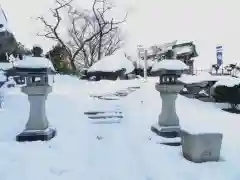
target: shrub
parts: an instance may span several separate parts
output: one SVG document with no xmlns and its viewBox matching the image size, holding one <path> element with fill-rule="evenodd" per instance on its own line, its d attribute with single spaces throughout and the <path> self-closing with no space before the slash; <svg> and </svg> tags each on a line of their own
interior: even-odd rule
<svg viewBox="0 0 240 180">
<path fill-rule="evenodd" d="M 37 46 L 33 46 L 32 51 L 33 56 L 36 57 L 41 57 L 43 52 L 43 49 L 41 47 Z"/>
<path fill-rule="evenodd" d="M 232 87 L 222 86 L 218 86 L 214 88 L 213 94 L 213 98 L 214 98 L 216 102 L 228 103 L 230 104 L 232 109 L 236 109 L 237 107 L 240 103 L 240 85 L 236 85 Z"/>
</svg>

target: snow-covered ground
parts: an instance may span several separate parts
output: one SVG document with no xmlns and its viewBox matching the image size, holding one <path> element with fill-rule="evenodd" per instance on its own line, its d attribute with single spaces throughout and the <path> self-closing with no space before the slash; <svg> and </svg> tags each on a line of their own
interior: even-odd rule
<svg viewBox="0 0 240 180">
<path fill-rule="evenodd" d="M 15 136 L 23 130 L 28 117 L 29 106 L 27 98 L 18 88 L 11 88 L 6 95 L 4 109 L 0 109 L 0 117 L 2 121 L 0 128 L 0 152 L 1 156 L 0 167 L 0 180 L 6 180 L 77 180 L 81 179 L 88 180 L 159 180 L 163 179 L 176 180 L 240 180 L 239 162 L 240 140 L 236 137 L 240 126 L 239 115 L 234 115 L 223 111 L 214 104 L 202 102 L 180 96 L 177 100 L 177 111 L 179 115 L 182 127 L 192 131 L 218 131 L 224 134 L 221 154 L 222 160 L 218 162 L 195 164 L 184 159 L 181 155 L 181 146 L 175 147 L 160 145 L 161 139 L 150 131 L 150 126 L 156 122 L 161 109 L 161 100 L 158 92 L 154 88 L 157 78 L 150 78 L 147 83 L 140 80 L 87 82 L 70 76 L 55 76 L 54 92 L 49 95 L 47 102 L 47 114 L 51 125 L 57 129 L 58 133 L 55 138 L 47 142 L 33 142 L 19 143 L 15 141 Z M 112 123 L 96 124 L 83 113 L 91 111 L 108 111 L 108 115 L 116 111 L 121 112 L 123 118 L 119 118 L 119 123 Z M 141 87 L 127 96 L 114 101 L 99 100 L 90 96 L 94 94 L 104 94 L 137 86 Z"/>
</svg>

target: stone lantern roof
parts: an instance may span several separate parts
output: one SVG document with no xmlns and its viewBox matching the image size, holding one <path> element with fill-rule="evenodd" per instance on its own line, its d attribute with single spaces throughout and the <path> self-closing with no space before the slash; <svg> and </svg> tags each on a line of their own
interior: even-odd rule
<svg viewBox="0 0 240 180">
<path fill-rule="evenodd" d="M 153 76 L 158 76 L 159 78 L 160 86 L 165 85 L 169 86 L 170 85 L 175 85 L 182 84 L 178 79 L 184 71 L 188 69 L 188 66 L 180 60 L 172 59 L 166 59 L 155 63 L 152 68 L 152 72 Z M 159 87 L 158 88 L 159 90 Z"/>
<path fill-rule="evenodd" d="M 14 64 L 12 68 L 7 70 L 6 73 L 9 76 L 13 76 L 17 75 L 24 76 L 35 76 L 46 75 L 55 74 L 56 72 L 53 66 L 51 61 L 49 59 L 42 57 L 25 57 L 23 60 L 14 62 Z"/>
<path fill-rule="evenodd" d="M 155 63 L 152 67 L 151 73 L 152 71 L 153 76 L 158 76 L 170 74 L 173 75 L 180 75 L 185 71 L 183 70 L 187 70 L 190 68 L 187 65 L 180 60 L 174 59 L 166 59 Z"/>
</svg>

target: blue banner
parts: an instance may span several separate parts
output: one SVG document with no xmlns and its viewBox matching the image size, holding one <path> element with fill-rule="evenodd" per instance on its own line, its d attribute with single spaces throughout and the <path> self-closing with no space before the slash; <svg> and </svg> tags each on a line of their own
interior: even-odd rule
<svg viewBox="0 0 240 180">
<path fill-rule="evenodd" d="M 223 63 L 223 54 L 222 49 L 223 51 L 222 46 L 217 46 L 216 49 L 217 61 L 217 63 L 220 67 Z"/>
</svg>

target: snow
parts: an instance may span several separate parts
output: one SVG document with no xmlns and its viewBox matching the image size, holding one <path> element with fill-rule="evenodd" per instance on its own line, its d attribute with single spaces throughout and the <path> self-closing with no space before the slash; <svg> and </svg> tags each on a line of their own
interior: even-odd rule
<svg viewBox="0 0 240 180">
<path fill-rule="evenodd" d="M 209 95 L 205 90 L 201 90 L 198 94 L 205 95 L 205 96 L 209 96 Z"/>
<path fill-rule="evenodd" d="M 144 60 L 140 60 L 135 62 L 139 65 L 136 67 L 142 68 L 143 69 L 145 65 L 145 64 Z M 147 65 L 148 67 L 152 67 L 153 65 L 156 61 L 151 59 L 147 60 Z"/>
<path fill-rule="evenodd" d="M 7 63 L 1 62 L 0 65 L 0 70 L 5 70 L 10 69 L 14 66 L 13 65 L 12 63 L 5 62 Z"/>
<path fill-rule="evenodd" d="M 240 78 L 236 78 L 232 77 L 231 78 L 219 80 L 219 81 L 215 83 L 213 87 L 222 86 L 232 87 L 236 85 L 240 85 Z"/>
<path fill-rule="evenodd" d="M 172 49 L 172 46 L 176 44 L 177 43 L 176 39 L 175 41 L 163 43 L 164 44 L 157 44 L 153 45 L 148 48 L 147 47 L 148 53 L 148 55 L 152 55 L 161 54 L 167 52 L 167 51 Z M 144 57 L 144 51 L 142 51 L 141 54 L 142 57 Z"/>
<path fill-rule="evenodd" d="M 136 64 L 137 69 L 138 68 L 142 68 L 143 69 L 145 65 L 143 64 L 145 64 L 144 60 L 140 59 L 135 55 L 131 55 L 133 54 L 129 55 L 129 60 L 133 62 L 135 64 Z M 152 65 L 157 61 L 155 59 L 151 58 L 150 57 L 147 61 L 147 65 L 148 67 L 152 67 Z"/>
<path fill-rule="evenodd" d="M 52 94 L 48 95 L 47 106 L 47 115 L 50 123 L 58 132 L 55 138 L 47 142 L 33 142 L 19 143 L 15 142 L 15 136 L 24 129 L 29 114 L 29 104 L 27 96 L 20 91 L 19 87 L 7 89 L 4 108 L 0 110 L 0 118 L 2 122 L 0 128 L 0 151 L 2 155 L 0 163 L 0 179 L 15 180 L 21 179 L 50 180 L 64 180 L 68 179 L 75 180 L 81 179 L 90 180 L 103 180 L 108 179 L 123 180 L 157 180 L 161 179 L 178 180 L 210 180 L 214 179 L 223 180 L 236 180 L 240 178 L 239 169 L 240 164 L 239 160 L 240 142 L 239 138 L 234 138 L 234 133 L 238 132 L 240 124 L 238 115 L 225 112 L 212 103 L 207 103 L 179 96 L 176 101 L 176 107 L 182 128 L 191 132 L 223 132 L 223 141 L 221 153 L 222 161 L 209 163 L 195 164 L 184 159 L 181 155 L 181 146 L 177 147 L 166 146 L 159 143 L 169 140 L 163 140 L 150 131 L 150 126 L 156 124 L 161 108 L 161 97 L 154 87 L 159 78 L 150 78 L 144 83 L 140 80 L 117 81 L 113 84 L 108 81 L 90 82 L 73 77 L 56 75 Z M 107 111 L 108 115 L 117 111 L 122 111 L 123 119 L 112 118 L 121 123 L 99 124 L 94 123 L 83 113 L 89 111 Z M 114 101 L 107 101 L 91 98 L 90 94 L 98 93 L 102 95 L 132 86 L 141 86 L 141 88 L 124 97 Z"/>
<path fill-rule="evenodd" d="M 166 59 L 155 63 L 152 67 L 152 71 L 158 71 L 162 69 L 169 70 L 183 70 L 188 69 L 188 66 L 186 64 L 179 60 L 171 59 Z"/>
<path fill-rule="evenodd" d="M 217 75 L 212 75 L 208 73 L 203 72 L 196 75 L 192 75 L 184 74 L 179 78 L 177 79 L 180 81 L 186 84 L 191 84 L 205 82 L 214 81 L 218 82 L 217 85 L 220 81 L 220 83 L 230 84 L 231 87 L 232 83 L 238 83 L 238 82 L 240 79 L 238 78 L 233 77 L 229 75 L 223 75 L 225 76 Z"/>
<path fill-rule="evenodd" d="M 0 82 L 5 82 L 6 80 L 6 76 L 5 76 L 3 71 L 0 71 Z"/>
<path fill-rule="evenodd" d="M 104 57 L 104 58 L 97 62 L 92 66 L 88 69 L 88 72 L 94 72 L 98 71 L 107 72 L 115 72 L 124 68 L 126 69 L 126 74 L 129 73 L 131 73 L 134 69 L 133 63 L 125 57 L 124 52 L 122 49 L 120 49 L 112 55 Z"/>
<path fill-rule="evenodd" d="M 0 108 L 3 108 L 5 99 L 5 95 L 7 92 L 8 86 L 11 85 L 16 85 L 16 83 L 12 77 L 9 77 L 8 82 L 5 75 L 4 77 L 3 73 L 2 75 L 1 73 L 0 80 L 3 84 L 0 86 Z"/>
<path fill-rule="evenodd" d="M 14 60 L 14 65 L 12 66 L 19 68 L 49 68 L 54 71 L 55 71 L 55 70 L 52 63 L 49 59 L 42 57 L 37 57 L 25 56 L 23 60 L 15 61 Z"/>
<path fill-rule="evenodd" d="M 190 46 L 185 46 L 183 47 L 178 47 L 174 48 L 174 50 L 176 53 L 177 54 L 181 54 L 188 53 L 192 51 L 192 47 Z"/>
<path fill-rule="evenodd" d="M 215 76 L 213 76 L 208 73 L 201 73 L 203 74 L 195 75 L 190 75 L 184 74 L 179 78 L 177 79 L 180 81 L 186 84 L 191 84 L 204 82 L 211 81 L 216 81 L 219 79 Z"/>
</svg>

